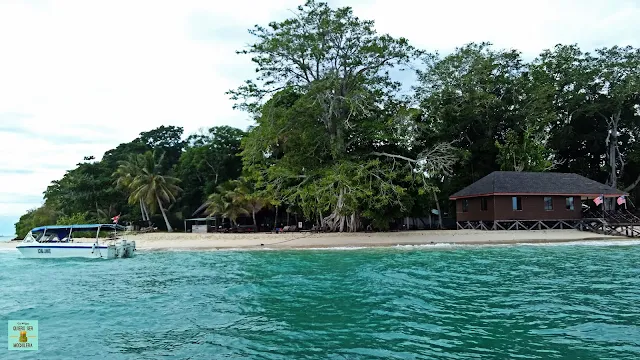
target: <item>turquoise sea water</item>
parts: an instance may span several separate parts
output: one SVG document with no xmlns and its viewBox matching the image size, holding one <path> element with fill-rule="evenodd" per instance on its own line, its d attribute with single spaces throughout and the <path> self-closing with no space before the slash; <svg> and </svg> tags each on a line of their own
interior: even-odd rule
<svg viewBox="0 0 640 360">
<path fill-rule="evenodd" d="M 288 251 L 140 252 L 136 258 L 112 260 L 27 260 L 12 251 L 0 252 L 0 319 L 39 320 L 39 352 L 8 352 L 6 325 L 0 326 L 0 359 L 191 359 L 245 358 L 253 359 L 640 359 L 640 246 L 513 246 L 499 247 L 439 249 L 379 249 L 346 251 L 316 250 Z"/>
</svg>

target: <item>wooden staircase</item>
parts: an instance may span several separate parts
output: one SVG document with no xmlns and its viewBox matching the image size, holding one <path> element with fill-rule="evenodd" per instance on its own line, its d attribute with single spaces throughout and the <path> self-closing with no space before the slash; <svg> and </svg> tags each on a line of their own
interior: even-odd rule
<svg viewBox="0 0 640 360">
<path fill-rule="evenodd" d="M 599 234 L 615 236 L 624 236 L 634 238 L 640 238 L 640 217 L 639 217 L 627 210 L 605 211 L 590 212 L 582 220 L 581 228 L 582 230 L 594 232 Z"/>
</svg>

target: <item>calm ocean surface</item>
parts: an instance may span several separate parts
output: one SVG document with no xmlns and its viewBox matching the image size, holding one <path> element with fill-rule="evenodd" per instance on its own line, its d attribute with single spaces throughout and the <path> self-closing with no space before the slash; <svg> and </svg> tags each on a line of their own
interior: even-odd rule
<svg viewBox="0 0 640 360">
<path fill-rule="evenodd" d="M 136 258 L 112 260 L 22 260 L 15 251 L 0 251 L 0 352 L 0 359 L 213 359 L 219 358 L 284 359 L 640 359 L 640 246 L 563 245 L 436 249 L 307 250 L 299 251 L 140 252 Z M 39 352 L 7 351 L 7 319 L 39 321 Z"/>
</svg>

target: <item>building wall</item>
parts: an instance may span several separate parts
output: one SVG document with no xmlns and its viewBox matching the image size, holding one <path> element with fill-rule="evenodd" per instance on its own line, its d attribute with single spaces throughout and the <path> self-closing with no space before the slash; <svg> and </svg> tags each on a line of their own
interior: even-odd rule
<svg viewBox="0 0 640 360">
<path fill-rule="evenodd" d="M 495 209 L 493 196 L 486 196 L 487 202 L 487 210 L 482 212 L 481 207 L 481 197 L 473 198 L 466 199 L 469 205 L 468 212 L 463 212 L 463 199 L 458 199 L 456 202 L 456 217 L 457 221 L 494 221 L 494 209 Z"/>
<path fill-rule="evenodd" d="M 496 205 L 495 218 L 498 220 L 550 220 L 577 219 L 581 219 L 581 204 L 580 197 L 574 197 L 574 211 L 566 210 L 566 197 L 562 196 L 552 196 L 553 202 L 553 210 L 545 210 L 544 203 L 545 196 L 521 196 L 522 202 L 522 211 L 514 211 L 512 208 L 512 196 L 499 196 L 495 197 Z"/>
<path fill-rule="evenodd" d="M 469 198 L 469 212 L 462 212 L 463 199 L 456 200 L 456 209 L 457 221 L 481 221 L 504 220 L 559 220 L 580 219 L 582 215 L 581 212 L 581 201 L 579 196 L 574 197 L 574 211 L 566 210 L 566 197 L 562 196 L 552 196 L 553 202 L 553 210 L 545 211 L 544 202 L 545 196 L 537 195 L 521 195 L 522 210 L 518 211 L 514 211 L 512 207 L 512 196 L 502 196 L 488 197 L 488 211 L 481 211 L 480 198 Z"/>
</svg>

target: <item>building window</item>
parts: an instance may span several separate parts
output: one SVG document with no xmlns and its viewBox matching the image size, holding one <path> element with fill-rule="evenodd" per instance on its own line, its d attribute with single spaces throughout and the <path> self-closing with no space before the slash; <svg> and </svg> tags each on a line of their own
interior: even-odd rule
<svg viewBox="0 0 640 360">
<path fill-rule="evenodd" d="M 462 202 L 462 211 L 464 212 L 468 212 L 469 208 L 469 200 L 467 199 L 463 199 Z"/>
<path fill-rule="evenodd" d="M 522 201 L 521 197 L 512 197 L 512 207 L 514 211 L 521 211 L 522 209 Z"/>
<path fill-rule="evenodd" d="M 544 197 L 544 209 L 547 211 L 552 211 L 553 209 L 553 201 L 552 197 Z"/>
<path fill-rule="evenodd" d="M 488 198 L 485 197 L 481 198 L 481 211 L 487 211 L 488 209 L 488 204 L 487 199 Z"/>
<path fill-rule="evenodd" d="M 567 197 L 566 200 L 566 210 L 574 211 L 574 198 L 572 197 Z"/>
</svg>

